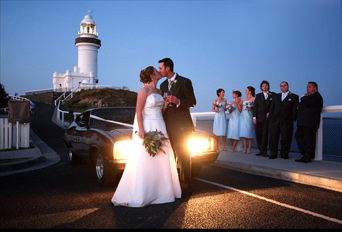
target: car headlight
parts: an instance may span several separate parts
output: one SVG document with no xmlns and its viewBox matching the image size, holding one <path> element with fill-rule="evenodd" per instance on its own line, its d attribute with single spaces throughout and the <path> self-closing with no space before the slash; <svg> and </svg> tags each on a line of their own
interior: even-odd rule
<svg viewBox="0 0 342 232">
<path fill-rule="evenodd" d="M 123 160 L 129 158 L 127 157 L 131 154 L 132 146 L 132 140 L 128 140 L 124 141 L 120 141 L 115 143 L 114 145 L 113 152 L 114 156 L 114 160 L 117 159 Z"/>
<path fill-rule="evenodd" d="M 213 150 L 215 145 L 215 140 L 211 138 L 203 138 L 197 137 L 199 138 L 190 138 L 189 143 L 188 141 L 188 146 L 191 152 L 191 154 L 200 152 L 204 151 Z"/>
</svg>

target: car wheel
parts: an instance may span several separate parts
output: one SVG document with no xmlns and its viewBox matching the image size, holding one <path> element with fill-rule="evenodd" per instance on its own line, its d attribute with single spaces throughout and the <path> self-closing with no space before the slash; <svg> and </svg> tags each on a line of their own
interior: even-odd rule
<svg viewBox="0 0 342 232">
<path fill-rule="evenodd" d="M 99 184 L 103 186 L 108 186 L 112 185 L 116 182 L 118 177 L 117 173 L 113 172 L 105 161 L 103 156 L 99 153 L 97 153 L 95 159 L 95 167 L 96 177 Z"/>
<path fill-rule="evenodd" d="M 80 157 L 79 157 L 76 155 L 75 155 L 74 151 L 73 153 L 69 147 L 68 152 L 69 161 L 71 165 L 75 165 L 80 163 Z"/>
<path fill-rule="evenodd" d="M 201 171 L 202 167 L 202 165 L 192 165 L 191 170 L 192 177 L 194 177 L 198 176 Z"/>
</svg>

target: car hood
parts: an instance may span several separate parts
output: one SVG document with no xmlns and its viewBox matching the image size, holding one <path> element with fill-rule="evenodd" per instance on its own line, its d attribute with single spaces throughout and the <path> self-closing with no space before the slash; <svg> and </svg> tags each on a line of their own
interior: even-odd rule
<svg viewBox="0 0 342 232">
<path fill-rule="evenodd" d="M 101 130 L 103 134 L 104 134 L 110 138 L 114 139 L 115 141 L 130 140 L 132 139 L 132 129 L 115 129 L 111 130 Z M 95 130 L 99 130 L 97 129 L 92 129 Z"/>
</svg>

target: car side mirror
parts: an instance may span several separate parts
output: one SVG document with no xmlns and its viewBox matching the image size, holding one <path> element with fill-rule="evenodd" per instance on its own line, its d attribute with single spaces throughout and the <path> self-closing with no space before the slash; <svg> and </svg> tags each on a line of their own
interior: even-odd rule
<svg viewBox="0 0 342 232">
<path fill-rule="evenodd" d="M 82 127 L 86 127 L 87 123 L 86 121 L 80 121 L 79 125 Z"/>
</svg>

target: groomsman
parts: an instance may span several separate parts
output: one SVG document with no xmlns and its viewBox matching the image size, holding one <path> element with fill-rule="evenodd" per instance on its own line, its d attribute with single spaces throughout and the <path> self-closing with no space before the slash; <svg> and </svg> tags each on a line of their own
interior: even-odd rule
<svg viewBox="0 0 342 232">
<path fill-rule="evenodd" d="M 260 152 L 255 155 L 259 156 L 263 156 L 268 157 L 267 152 L 268 139 L 269 129 L 269 123 L 268 114 L 270 105 L 272 101 L 272 99 L 275 94 L 274 92 L 269 92 L 270 86 L 268 81 L 264 80 L 263 80 L 260 85 L 260 90 L 261 88 L 262 92 L 257 94 L 255 98 L 254 106 L 253 111 L 253 122 L 256 126 L 256 137 L 259 151 Z"/>
<path fill-rule="evenodd" d="M 294 161 L 307 163 L 311 161 L 315 154 L 316 134 L 318 128 L 319 128 L 323 103 L 323 99 L 318 91 L 318 87 L 316 82 L 308 82 L 307 87 L 307 93 L 301 97 L 301 101 L 299 105 L 298 112 L 297 129 L 295 135 L 296 140 L 300 151 L 303 156 L 301 159 L 297 159 Z"/>
<path fill-rule="evenodd" d="M 297 107 L 299 103 L 299 99 L 298 95 L 290 92 L 288 82 L 284 81 L 280 83 L 281 92 L 274 97 L 270 107 L 269 115 L 270 125 L 270 136 L 269 145 L 271 156 L 270 154 L 270 159 L 275 159 L 278 154 L 278 150 L 279 138 L 281 135 L 280 146 L 281 144 L 280 157 L 284 159 L 289 159 L 289 154 L 291 146 L 293 130 L 293 125 L 296 120 L 297 116 Z"/>
</svg>

